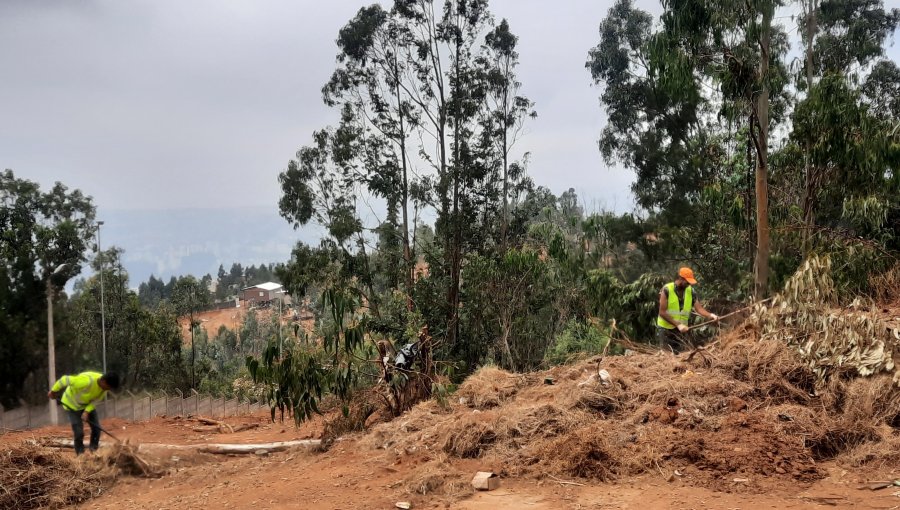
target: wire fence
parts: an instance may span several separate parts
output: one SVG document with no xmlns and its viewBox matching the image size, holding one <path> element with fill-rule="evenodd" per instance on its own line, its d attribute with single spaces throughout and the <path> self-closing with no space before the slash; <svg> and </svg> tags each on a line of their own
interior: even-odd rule
<svg viewBox="0 0 900 510">
<path fill-rule="evenodd" d="M 199 415 L 215 418 L 253 414 L 262 409 L 269 409 L 266 404 L 255 401 L 241 401 L 237 399 L 216 398 L 206 395 L 202 395 L 192 390 L 188 397 L 178 391 L 176 395 L 143 393 L 135 394 L 129 392 L 106 400 L 96 404 L 96 409 L 101 419 L 115 417 L 132 421 L 141 421 L 148 420 L 156 416 L 177 416 Z M 0 406 L 0 430 L 26 430 L 51 425 L 49 405 L 31 406 L 24 405 L 16 409 L 6 410 Z M 63 406 L 58 406 L 58 424 L 66 422 Z"/>
</svg>

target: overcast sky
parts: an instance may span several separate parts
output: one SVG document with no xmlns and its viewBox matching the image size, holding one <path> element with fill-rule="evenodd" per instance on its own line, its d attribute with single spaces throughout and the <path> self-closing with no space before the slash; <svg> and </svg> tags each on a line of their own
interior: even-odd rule
<svg viewBox="0 0 900 510">
<path fill-rule="evenodd" d="M 367 0 L 253 0 L 53 1 L 1 0 L 0 5 L 0 168 L 12 168 L 18 176 L 49 185 L 58 179 L 93 196 L 100 213 L 112 209 L 213 208 L 235 206 L 276 207 L 279 192 L 276 177 L 301 145 L 308 143 L 312 131 L 334 123 L 336 114 L 322 104 L 320 90 L 334 68 L 336 33 Z M 630 172 L 607 170 L 595 146 L 604 116 L 584 63 L 589 49 L 598 42 L 598 26 L 612 2 L 571 0 L 551 8 L 547 0 L 493 0 L 490 7 L 497 18 L 507 17 L 520 38 L 522 91 L 535 101 L 539 117 L 530 124 L 520 147 L 532 153 L 530 172 L 536 181 L 558 192 L 574 186 L 589 205 L 630 209 Z"/>
<path fill-rule="evenodd" d="M 300 146 L 309 142 L 311 131 L 334 123 L 336 114 L 321 103 L 320 90 L 334 68 L 335 34 L 367 0 L 148 0 L 62 1 L 0 0 L 0 168 L 12 168 L 17 175 L 49 185 L 58 179 L 93 196 L 101 216 L 109 209 L 213 208 L 239 206 L 275 208 L 279 194 L 276 177 Z M 520 147 L 532 153 L 530 173 L 536 181 L 558 193 L 574 186 L 590 208 L 631 209 L 631 172 L 606 168 L 595 145 L 605 117 L 584 64 L 588 50 L 598 42 L 598 28 L 613 0 L 492 0 L 491 9 L 497 19 L 507 17 L 520 38 L 522 91 L 535 101 L 539 117 L 530 123 Z M 655 0 L 638 0 L 638 5 L 657 14 L 661 10 Z M 888 52 L 896 59 L 897 47 Z"/>
</svg>

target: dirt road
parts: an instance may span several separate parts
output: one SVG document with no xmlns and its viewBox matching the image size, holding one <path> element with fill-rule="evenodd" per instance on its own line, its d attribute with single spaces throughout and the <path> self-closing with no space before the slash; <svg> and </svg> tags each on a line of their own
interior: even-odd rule
<svg viewBox="0 0 900 510">
<path fill-rule="evenodd" d="M 858 488 L 863 481 L 900 478 L 897 472 L 848 472 L 826 464 L 827 477 L 809 486 L 763 479 L 733 482 L 731 492 L 717 492 L 692 486 L 690 471 L 669 481 L 662 475 L 646 475 L 613 483 L 594 484 L 589 480 L 567 480 L 550 478 L 503 479 L 498 490 L 474 493 L 469 487 L 470 476 L 477 470 L 502 470 L 483 459 L 447 459 L 451 479 L 440 494 L 420 494 L 416 491 L 428 488 L 427 463 L 444 454 L 426 451 L 404 452 L 370 448 L 352 437 L 339 442 L 327 453 L 313 453 L 303 449 L 265 455 L 224 456 L 154 448 L 153 444 L 257 443 L 318 437 L 322 425 L 316 420 L 296 430 L 292 425 L 272 424 L 264 413 L 251 417 L 228 418 L 229 424 L 260 423 L 256 429 L 230 434 L 195 432 L 196 422 L 161 417 L 141 424 L 108 419 L 106 424 L 118 437 L 147 446 L 155 460 L 168 466 L 168 473 L 160 479 L 121 478 L 110 490 L 78 508 L 111 510 L 220 508 L 243 509 L 320 509 L 395 508 L 395 503 L 408 500 L 414 509 L 454 508 L 471 510 L 492 509 L 592 509 L 615 508 L 647 509 L 856 508 L 885 509 L 900 508 L 900 493 L 892 487 L 878 491 Z M 0 436 L 0 446 L 32 437 L 68 436 L 67 428 L 57 427 Z"/>
</svg>

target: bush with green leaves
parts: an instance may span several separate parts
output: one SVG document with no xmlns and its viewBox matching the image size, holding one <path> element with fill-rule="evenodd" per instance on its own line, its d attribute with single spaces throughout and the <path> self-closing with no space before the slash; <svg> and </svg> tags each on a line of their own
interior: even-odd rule
<svg viewBox="0 0 900 510">
<path fill-rule="evenodd" d="M 545 356 L 545 361 L 551 364 L 561 364 L 569 362 L 579 357 L 601 354 L 610 340 L 609 330 L 577 320 L 570 320 L 562 331 L 554 339 Z M 611 354 L 620 354 L 621 348 L 613 346 L 609 349 Z"/>
</svg>

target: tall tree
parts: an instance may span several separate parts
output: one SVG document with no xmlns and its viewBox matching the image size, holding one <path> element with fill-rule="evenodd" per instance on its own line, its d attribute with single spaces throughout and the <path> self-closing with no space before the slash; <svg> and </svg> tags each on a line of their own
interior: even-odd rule
<svg viewBox="0 0 900 510">
<path fill-rule="evenodd" d="M 79 190 L 69 191 L 66 186 L 58 182 L 47 192 L 42 191 L 37 183 L 16 177 L 10 169 L 0 173 L 0 339 L 0 404 L 7 407 L 16 406 L 23 395 L 23 384 L 26 378 L 46 365 L 46 291 L 60 288 L 66 280 L 79 273 L 93 235 L 95 209 L 91 199 Z"/>
<path fill-rule="evenodd" d="M 191 338 L 191 388 L 196 390 L 196 359 L 195 328 L 200 324 L 195 319 L 195 313 L 202 307 L 209 303 L 209 290 L 204 286 L 194 276 L 186 276 L 178 279 L 175 284 L 172 295 L 172 301 L 179 318 L 186 316 L 189 320 L 189 327 Z"/>
<path fill-rule="evenodd" d="M 808 247 L 816 227 L 822 194 L 827 193 L 833 180 L 852 168 L 874 162 L 885 151 L 871 152 L 870 157 L 859 159 L 860 154 L 850 148 L 864 145 L 853 141 L 853 137 L 873 127 L 864 120 L 869 114 L 861 111 L 858 98 L 846 86 L 844 77 L 857 77 L 860 71 L 875 62 L 863 88 L 878 112 L 885 113 L 890 110 L 890 101 L 896 101 L 897 86 L 891 84 L 900 74 L 892 74 L 894 64 L 888 61 L 877 62 L 884 54 L 884 42 L 900 22 L 900 9 L 886 11 L 881 0 L 804 0 L 804 11 L 800 23 L 806 27 L 805 38 L 806 96 L 794 116 L 795 130 L 791 137 L 803 146 L 805 166 L 802 206 L 804 227 L 804 244 Z M 834 218 L 834 211 L 824 213 L 826 217 Z M 884 140 L 884 135 L 876 135 L 875 140 Z M 852 194 L 866 193 L 857 188 Z M 803 125 L 812 121 L 815 125 Z M 828 123 L 819 123 L 827 118 Z"/>
<path fill-rule="evenodd" d="M 408 35 L 393 13 L 385 12 L 378 4 L 361 9 L 351 21 L 340 30 L 337 42 L 340 50 L 337 59 L 340 65 L 323 91 L 326 104 L 343 108 L 344 122 L 357 125 L 362 139 L 355 145 L 370 164 L 365 165 L 360 178 L 376 196 L 386 199 L 388 212 L 387 225 L 380 231 L 388 236 L 384 241 L 389 245 L 392 241 L 389 237 L 398 232 L 402 250 L 402 271 L 408 307 L 412 308 L 413 269 L 415 256 L 411 242 L 410 193 L 412 182 L 409 138 L 418 122 L 420 106 L 412 100 L 412 84 L 409 79 L 411 49 L 407 40 Z M 400 223 L 396 221 L 399 209 Z"/>
<path fill-rule="evenodd" d="M 482 55 L 479 59 L 486 84 L 484 115 L 484 132 L 493 150 L 500 158 L 502 199 L 500 234 L 501 252 L 505 250 L 508 241 L 510 186 L 524 177 L 524 170 L 521 165 L 510 161 L 511 152 L 521 134 L 526 117 L 534 118 L 536 114 L 533 109 L 535 103 L 520 95 L 521 84 L 517 79 L 515 72 L 519 62 L 519 55 L 516 49 L 518 38 L 510 30 L 508 20 L 504 19 L 485 36 Z"/>
</svg>

